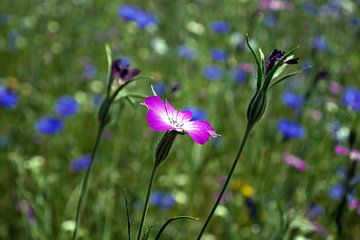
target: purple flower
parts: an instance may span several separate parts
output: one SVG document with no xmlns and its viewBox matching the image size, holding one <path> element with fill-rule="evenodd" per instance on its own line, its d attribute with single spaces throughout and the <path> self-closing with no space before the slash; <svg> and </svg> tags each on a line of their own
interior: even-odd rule
<svg viewBox="0 0 360 240">
<path fill-rule="evenodd" d="M 75 99 L 76 98 L 74 98 L 70 96 L 63 96 L 59 98 L 58 99 L 55 105 L 55 109 L 56 113 L 63 117 L 70 117 L 74 115 L 78 112 L 79 108 L 79 105 Z"/>
<path fill-rule="evenodd" d="M 7 109 L 13 109 L 15 108 L 18 101 L 18 96 L 11 90 L 5 87 L 0 85 L 0 106 L 2 106 L 6 108 Z"/>
<path fill-rule="evenodd" d="M 274 49 L 270 54 L 266 62 L 266 69 L 265 73 L 268 74 L 273 68 L 281 59 L 285 54 L 285 52 L 277 49 Z M 284 63 L 289 64 L 297 64 L 299 58 L 293 58 L 284 62 Z"/>
<path fill-rule="evenodd" d="M 334 186 L 328 191 L 328 195 L 331 199 L 335 200 L 339 200 L 343 197 L 344 191 L 344 187 L 340 184 Z"/>
<path fill-rule="evenodd" d="M 342 101 L 345 106 L 354 111 L 360 111 L 360 90 L 354 87 L 347 87 L 344 92 L 343 95 Z"/>
<path fill-rule="evenodd" d="M 293 167 L 298 170 L 301 171 L 306 171 L 308 167 L 307 163 L 303 160 L 299 158 L 296 156 L 289 154 L 285 154 L 282 159 L 287 165 Z"/>
<path fill-rule="evenodd" d="M 213 32 L 222 34 L 228 32 L 230 30 L 230 26 L 227 22 L 223 21 L 214 21 L 210 23 L 210 28 L 211 28 Z"/>
<path fill-rule="evenodd" d="M 183 58 L 188 60 L 192 60 L 196 58 L 197 57 L 197 53 L 196 49 L 190 47 L 184 44 L 177 47 L 177 52 L 178 56 L 179 56 Z"/>
<path fill-rule="evenodd" d="M 324 207 L 320 205 L 313 203 L 311 203 L 309 207 L 308 214 L 309 218 L 312 219 L 313 219 L 320 216 L 324 214 Z"/>
<path fill-rule="evenodd" d="M 41 118 L 35 123 L 35 129 L 40 133 L 47 135 L 53 135 L 63 130 L 64 126 L 62 121 L 59 118 L 50 116 L 45 116 Z"/>
<path fill-rule="evenodd" d="M 129 5 L 123 5 L 119 7 L 118 12 L 120 16 L 121 17 L 125 20 L 135 22 L 141 29 L 153 26 L 157 26 L 158 22 L 156 17 L 152 14 L 141 9 L 137 7 Z"/>
<path fill-rule="evenodd" d="M 210 137 L 216 138 L 217 135 L 210 123 L 202 120 L 191 121 L 192 117 L 192 111 L 178 111 L 173 108 L 167 100 L 165 100 L 165 105 L 161 98 L 157 96 L 152 96 L 146 98 L 143 104 L 148 108 L 147 117 L 147 121 L 149 125 L 152 130 L 157 131 L 176 131 L 182 133 L 186 133 L 193 139 L 195 143 L 199 144 L 203 144 L 209 141 Z"/>
<path fill-rule="evenodd" d="M 207 115 L 205 111 L 203 109 L 196 107 L 192 107 L 188 106 L 183 108 L 184 111 L 191 111 L 192 115 L 191 121 L 200 120 L 202 120 L 206 119 Z"/>
<path fill-rule="evenodd" d="M 211 51 L 211 56 L 214 61 L 226 61 L 227 59 L 227 53 L 224 51 L 220 49 L 214 49 L 212 50 Z"/>
<path fill-rule="evenodd" d="M 112 78 L 120 84 L 120 85 L 125 83 L 131 80 L 137 76 L 140 72 L 140 70 L 136 68 L 132 69 L 129 69 L 129 62 L 126 60 L 122 59 L 118 58 L 120 59 L 115 59 L 112 64 L 111 71 Z"/>
<path fill-rule="evenodd" d="M 215 80 L 219 80 L 223 78 L 223 72 L 219 67 L 212 65 L 208 65 L 208 66 L 204 68 L 203 73 L 206 78 L 211 81 Z"/>
<path fill-rule="evenodd" d="M 295 122 L 289 120 L 283 119 L 281 120 L 280 120 L 278 125 L 278 129 L 285 139 L 289 139 L 293 138 L 296 139 L 300 139 L 304 137 L 305 131 L 304 127 L 301 125 Z"/>
<path fill-rule="evenodd" d="M 87 154 L 73 160 L 71 163 L 71 169 L 75 172 L 77 172 L 88 168 L 91 161 L 91 156 L 88 154 Z"/>
<path fill-rule="evenodd" d="M 150 200 L 153 205 L 158 207 L 164 210 L 168 209 L 172 207 L 176 204 L 176 202 L 172 195 L 168 193 L 162 192 L 154 192 L 153 194 L 152 192 L 151 198 Z"/>
<path fill-rule="evenodd" d="M 293 3 L 285 1 L 279 0 L 260 0 L 259 4 L 259 8 L 263 10 L 281 11 L 284 10 L 293 10 L 294 8 L 294 7 Z"/>
<path fill-rule="evenodd" d="M 299 95 L 298 95 L 290 91 L 285 91 L 282 96 L 282 100 L 283 104 L 293 109 L 297 109 L 301 107 L 303 104 L 303 100 L 304 102 L 303 96 Z"/>
</svg>

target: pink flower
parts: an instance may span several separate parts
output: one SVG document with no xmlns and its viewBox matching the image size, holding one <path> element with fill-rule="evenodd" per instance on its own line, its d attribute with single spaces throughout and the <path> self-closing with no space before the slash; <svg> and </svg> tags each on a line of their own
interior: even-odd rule
<svg viewBox="0 0 360 240">
<path fill-rule="evenodd" d="M 293 155 L 289 154 L 285 154 L 282 159 L 286 164 L 295 168 L 300 171 L 304 171 L 307 170 L 308 166 L 306 162 L 303 160 Z"/>
<path fill-rule="evenodd" d="M 337 145 L 335 148 L 335 153 L 339 155 L 347 155 L 349 156 L 351 160 L 355 160 L 360 161 L 360 152 L 356 150 L 350 150 L 340 145 Z"/>
<path fill-rule="evenodd" d="M 281 11 L 282 10 L 293 10 L 294 8 L 294 7 L 293 3 L 280 0 L 260 0 L 259 5 L 260 9 L 265 10 Z"/>
<path fill-rule="evenodd" d="M 152 96 L 146 98 L 143 104 L 148 108 L 147 117 L 147 121 L 151 129 L 155 131 L 176 131 L 180 133 L 186 133 L 193 139 L 195 143 L 199 144 L 203 144 L 209 141 L 210 136 L 214 138 L 218 136 L 213 128 L 209 122 L 201 120 L 191 121 L 192 117 L 192 111 L 178 111 L 173 108 L 167 100 L 163 101 L 160 97 L 156 96 Z"/>
</svg>

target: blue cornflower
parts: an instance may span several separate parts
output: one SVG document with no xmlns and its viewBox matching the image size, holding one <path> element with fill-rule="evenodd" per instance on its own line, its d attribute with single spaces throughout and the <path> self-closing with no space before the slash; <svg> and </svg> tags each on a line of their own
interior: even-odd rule
<svg viewBox="0 0 360 240">
<path fill-rule="evenodd" d="M 210 23 L 210 28 L 211 28 L 213 32 L 218 33 L 222 33 L 220 34 L 228 32 L 230 30 L 230 26 L 227 22 L 223 21 L 214 21 Z"/>
<path fill-rule="evenodd" d="M 304 137 L 305 131 L 304 127 L 301 125 L 295 122 L 289 120 L 283 119 L 281 120 L 280 120 L 278 125 L 278 129 L 285 139 L 289 139 L 293 138 L 296 139 L 300 139 Z"/>
<path fill-rule="evenodd" d="M 176 204 L 176 202 L 174 198 L 173 198 L 171 194 L 163 192 L 153 192 L 150 200 L 153 205 L 158 207 L 163 210 L 169 209 L 170 208 Z"/>
<path fill-rule="evenodd" d="M 197 53 L 196 49 L 190 47 L 184 44 L 177 47 L 177 52 L 178 56 L 179 56 L 183 58 L 188 60 L 192 60 L 196 58 L 197 57 Z"/>
<path fill-rule="evenodd" d="M 91 156 L 88 154 L 87 154 L 73 160 L 71 163 L 71 169 L 75 172 L 77 172 L 88 168 L 91 160 Z"/>
<path fill-rule="evenodd" d="M 344 187 L 340 184 L 334 186 L 328 191 L 328 195 L 331 199 L 335 200 L 339 200 L 343 197 L 344 191 Z"/>
<path fill-rule="evenodd" d="M 158 22 L 155 16 L 150 13 L 143 10 L 137 7 L 130 5 L 123 5 L 119 7 L 118 12 L 119 14 L 124 20 L 129 21 L 135 22 L 141 28 L 145 28 L 151 26 L 157 26 Z"/>
<path fill-rule="evenodd" d="M 94 66 L 90 65 L 86 65 L 84 68 L 83 73 L 84 77 L 88 79 L 92 79 L 95 78 L 96 74 L 97 74 L 97 70 Z"/>
<path fill-rule="evenodd" d="M 313 48 L 315 48 L 317 50 L 321 51 L 325 51 L 328 47 L 328 45 L 326 39 L 323 37 L 317 37 L 313 39 L 312 44 Z"/>
<path fill-rule="evenodd" d="M 157 95 L 160 96 L 164 95 L 164 94 L 166 90 L 166 84 L 164 83 L 155 83 L 154 82 L 153 87 Z"/>
<path fill-rule="evenodd" d="M 59 118 L 50 116 L 45 116 L 41 118 L 35 123 L 35 129 L 40 133 L 47 135 L 53 135 L 63 130 L 64 126 L 62 121 Z"/>
<path fill-rule="evenodd" d="M 212 49 L 211 52 L 211 56 L 214 61 L 226 61 L 227 59 L 227 53 L 224 51 L 220 49 Z"/>
<path fill-rule="evenodd" d="M 246 80 L 247 76 L 247 73 L 243 70 L 240 68 L 236 68 L 238 69 L 234 70 L 233 74 L 233 78 L 236 82 L 241 83 L 242 83 Z"/>
<path fill-rule="evenodd" d="M 287 106 L 293 109 L 297 109 L 301 107 L 303 103 L 304 99 L 303 96 L 296 94 L 290 91 L 285 91 L 282 96 L 282 103 Z"/>
<path fill-rule="evenodd" d="M 354 87 L 346 87 L 344 91 L 342 101 L 345 106 L 354 111 L 360 111 L 360 90 Z"/>
<path fill-rule="evenodd" d="M 265 14 L 264 20 L 264 24 L 267 26 L 272 28 L 276 26 L 278 21 L 277 16 L 273 14 L 267 14 L 266 16 Z"/>
<path fill-rule="evenodd" d="M 205 77 L 209 80 L 218 80 L 222 79 L 223 75 L 223 71 L 219 67 L 212 65 L 208 65 L 208 66 L 204 68 L 203 73 Z"/>
<path fill-rule="evenodd" d="M 308 215 L 310 218 L 314 218 L 320 216 L 324 214 L 324 207 L 320 205 L 313 203 L 311 203 L 309 207 L 308 214 Z"/>
<path fill-rule="evenodd" d="M 70 117 L 74 115 L 78 112 L 79 108 L 79 105 L 75 99 L 76 98 L 74 98 L 70 96 L 63 96 L 59 98 L 58 99 L 55 105 L 55 109 L 56 113 L 63 117 Z"/>
<path fill-rule="evenodd" d="M 0 106 L 2 106 L 6 108 L 7 109 L 13 109 L 15 108 L 18 101 L 18 96 L 11 90 L 5 87 L 0 85 Z"/>
<path fill-rule="evenodd" d="M 186 106 L 183 110 L 187 111 L 191 111 L 192 113 L 192 117 L 191 121 L 200 120 L 205 120 L 207 116 L 207 114 L 203 109 L 196 107 Z"/>
</svg>

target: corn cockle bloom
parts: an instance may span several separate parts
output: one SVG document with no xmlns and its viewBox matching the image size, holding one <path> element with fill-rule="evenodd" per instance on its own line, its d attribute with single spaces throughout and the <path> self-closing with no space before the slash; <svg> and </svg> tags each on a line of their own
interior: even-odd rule
<svg viewBox="0 0 360 240">
<path fill-rule="evenodd" d="M 176 131 L 180 133 L 186 133 L 193 139 L 195 143 L 199 144 L 203 144 L 209 141 L 210 137 L 216 138 L 218 136 L 213 128 L 209 122 L 203 120 L 199 120 L 191 121 L 192 117 L 192 111 L 176 111 L 173 107 L 167 100 L 163 101 L 160 97 L 156 96 L 152 96 L 146 98 L 143 104 L 148 108 L 147 117 L 147 121 L 151 129 L 155 131 Z"/>
</svg>

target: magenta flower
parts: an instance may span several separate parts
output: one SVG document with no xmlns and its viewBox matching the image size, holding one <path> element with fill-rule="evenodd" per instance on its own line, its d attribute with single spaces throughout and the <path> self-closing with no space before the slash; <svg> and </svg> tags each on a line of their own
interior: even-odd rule
<svg viewBox="0 0 360 240">
<path fill-rule="evenodd" d="M 155 131 L 176 131 L 180 133 L 186 133 L 193 139 L 195 143 L 199 144 L 203 144 L 209 141 L 210 136 L 214 138 L 218 136 L 213 128 L 209 122 L 201 120 L 191 121 L 192 117 L 192 111 L 178 111 L 174 109 L 166 99 L 164 104 L 163 100 L 157 96 L 152 96 L 146 98 L 143 104 L 148 108 L 147 117 L 147 121 L 151 129 Z"/>
<path fill-rule="evenodd" d="M 308 166 L 306 162 L 305 161 L 301 159 L 296 156 L 289 154 L 285 154 L 282 159 L 287 165 L 295 168 L 300 171 L 304 171 L 307 170 Z"/>
<path fill-rule="evenodd" d="M 335 153 L 338 155 L 347 155 L 349 156 L 351 160 L 355 160 L 360 161 L 360 152 L 356 150 L 350 150 L 340 145 L 336 145 L 338 146 L 335 146 Z"/>
</svg>

